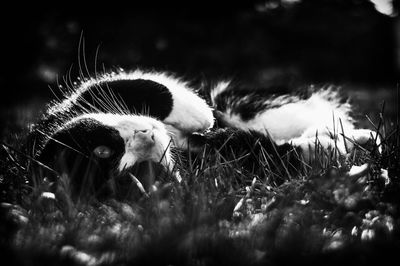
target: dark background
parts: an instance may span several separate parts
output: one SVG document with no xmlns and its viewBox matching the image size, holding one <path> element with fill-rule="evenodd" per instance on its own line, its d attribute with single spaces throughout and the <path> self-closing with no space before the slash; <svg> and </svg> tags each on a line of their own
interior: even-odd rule
<svg viewBox="0 0 400 266">
<path fill-rule="evenodd" d="M 3 8 L 1 39 L 3 53 L 0 73 L 1 95 L 0 124 L 4 136 L 4 128 L 24 126 L 28 122 L 33 121 L 48 100 L 53 97 L 52 90 L 57 90 L 57 79 L 61 84 L 68 73 L 74 81 L 78 75 L 79 55 L 82 63 L 84 55 L 90 73 L 97 69 L 119 67 L 129 69 L 138 67 L 171 71 L 190 79 L 204 79 L 212 81 L 229 77 L 253 87 L 267 87 L 273 85 L 281 85 L 291 87 L 312 83 L 322 84 L 331 83 L 343 86 L 375 111 L 379 109 L 380 101 L 385 100 L 391 103 L 389 110 L 394 111 L 399 71 L 399 45 L 397 40 L 400 28 L 398 18 L 379 13 L 371 2 L 359 0 L 277 0 L 273 1 L 245 1 L 217 6 L 213 2 L 203 1 L 177 5 L 170 2 L 162 4 L 152 2 L 145 5 L 133 2 L 122 4 L 114 2 L 100 3 L 86 7 L 81 4 L 54 2 L 50 5 Z M 84 47 L 79 45 L 80 40 L 84 41 Z"/>
</svg>

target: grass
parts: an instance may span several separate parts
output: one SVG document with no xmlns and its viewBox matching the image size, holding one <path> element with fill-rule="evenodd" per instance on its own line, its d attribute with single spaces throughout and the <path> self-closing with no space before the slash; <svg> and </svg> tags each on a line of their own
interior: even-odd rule
<svg viewBox="0 0 400 266">
<path fill-rule="evenodd" d="M 303 161 L 295 172 L 288 170 L 292 167 L 283 159 L 272 160 L 274 165 L 269 164 L 268 155 L 262 148 L 254 155 L 262 169 L 247 170 L 242 166 L 246 154 L 227 154 L 208 148 L 195 157 L 178 156 L 183 182 L 158 182 L 148 197 L 142 197 L 138 202 L 120 201 L 112 199 L 102 202 L 92 199 L 75 202 L 71 200 L 68 177 L 61 177 L 61 185 L 56 194 L 45 193 L 51 184 L 30 182 L 30 165 L 32 161 L 19 152 L 20 138 L 9 139 L 1 145 L 0 176 L 1 193 L 0 260 L 11 265 L 283 265 L 295 263 L 299 265 L 321 264 L 328 265 L 346 264 L 359 265 L 369 265 L 397 259 L 397 252 L 400 247 L 400 199 L 399 195 L 400 189 L 400 139 L 399 124 L 385 121 L 382 108 L 379 121 L 371 125 L 382 135 L 382 154 L 360 147 L 347 156 L 318 149 L 314 164 Z M 363 166 L 357 169 L 352 166 Z"/>
</svg>

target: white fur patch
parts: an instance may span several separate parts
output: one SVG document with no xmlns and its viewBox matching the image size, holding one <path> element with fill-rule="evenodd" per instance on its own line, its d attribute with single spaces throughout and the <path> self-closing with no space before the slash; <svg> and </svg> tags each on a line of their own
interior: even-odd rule
<svg viewBox="0 0 400 266">
<path fill-rule="evenodd" d="M 231 126 L 246 130 L 252 130 L 260 132 L 264 134 L 269 133 L 273 140 L 280 144 L 287 142 L 295 138 L 310 136 L 315 136 L 317 129 L 320 134 L 327 134 L 335 128 L 335 131 L 340 128 L 339 119 L 340 119 L 345 129 L 354 129 L 353 121 L 350 115 L 351 106 L 347 103 L 341 104 L 336 97 L 335 92 L 328 90 L 315 92 L 310 98 L 303 100 L 293 96 L 295 101 L 290 103 L 285 103 L 278 107 L 265 110 L 249 121 L 242 120 L 240 116 L 229 110 L 225 113 L 224 120 Z M 284 99 L 287 99 L 287 95 Z"/>
<path fill-rule="evenodd" d="M 303 157 L 307 160 L 313 160 L 316 153 L 316 149 L 320 149 L 318 148 L 321 147 L 326 150 L 334 148 L 339 154 L 343 155 L 348 153 L 352 151 L 358 145 L 362 146 L 366 145 L 370 140 L 377 145 L 378 151 L 382 152 L 380 145 L 381 140 L 380 139 L 376 132 L 366 129 L 350 129 L 343 133 L 339 131 L 339 134 L 334 135 L 330 134 L 325 134 L 310 136 L 305 135 L 298 138 L 291 139 L 289 142 L 293 145 L 302 149 Z"/>
<path fill-rule="evenodd" d="M 210 93 L 211 101 L 212 105 L 215 106 L 216 104 L 215 100 L 218 96 L 220 94 L 226 90 L 229 86 L 231 82 L 229 81 L 221 81 L 214 87 L 213 87 Z"/>
</svg>

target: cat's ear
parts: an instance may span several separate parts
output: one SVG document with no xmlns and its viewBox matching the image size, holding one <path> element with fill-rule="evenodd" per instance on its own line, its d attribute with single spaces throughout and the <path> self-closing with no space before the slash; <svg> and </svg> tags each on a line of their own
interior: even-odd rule
<svg viewBox="0 0 400 266">
<path fill-rule="evenodd" d="M 40 183 L 46 180 L 52 184 L 56 186 L 57 181 L 62 174 L 60 170 L 63 170 L 58 165 L 66 165 L 60 161 L 65 157 L 63 155 L 62 142 L 59 140 L 62 139 L 62 132 L 59 132 L 48 138 L 40 152 L 40 153 L 35 156 L 32 170 L 34 178 Z"/>
<path fill-rule="evenodd" d="M 72 147 L 71 143 L 74 143 L 72 131 L 74 130 L 70 128 L 65 128 L 58 131 L 51 136 L 48 137 L 48 139 L 40 153 L 38 158 L 41 162 L 46 163 L 51 165 L 55 158 L 59 156 L 63 151 L 68 149 L 76 151 L 77 153 L 81 153 L 76 147 Z"/>
</svg>

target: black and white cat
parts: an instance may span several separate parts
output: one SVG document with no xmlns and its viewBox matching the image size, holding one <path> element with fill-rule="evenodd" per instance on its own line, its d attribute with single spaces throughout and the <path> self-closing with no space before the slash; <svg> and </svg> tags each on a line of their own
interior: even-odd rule
<svg viewBox="0 0 400 266">
<path fill-rule="evenodd" d="M 125 178 L 139 180 L 146 190 L 154 181 L 154 175 L 145 169 L 161 167 L 181 181 L 172 150 L 176 149 L 184 151 L 197 152 L 205 146 L 240 154 L 256 150 L 255 142 L 264 150 L 276 156 L 286 156 L 293 151 L 309 160 L 313 159 L 317 131 L 319 145 L 327 149 L 335 147 L 342 154 L 352 151 L 356 142 L 362 146 L 377 135 L 368 129 L 355 129 L 350 103 L 342 101 L 336 91 L 330 88 L 319 90 L 313 90 L 307 95 L 293 94 L 275 95 L 263 90 L 239 89 L 228 82 L 221 82 L 211 89 L 205 100 L 186 82 L 171 74 L 136 70 L 129 72 L 123 71 L 108 73 L 85 80 L 75 87 L 60 101 L 53 102 L 39 122 L 34 126 L 30 136 L 30 144 L 33 156 L 45 166 L 40 168 L 40 175 L 53 177 L 68 176 L 75 191 L 87 188 L 96 193 L 109 186 L 111 181 Z M 257 161 L 253 158 L 247 161 L 251 163 Z M 342 129 L 347 139 L 341 135 Z"/>
</svg>

